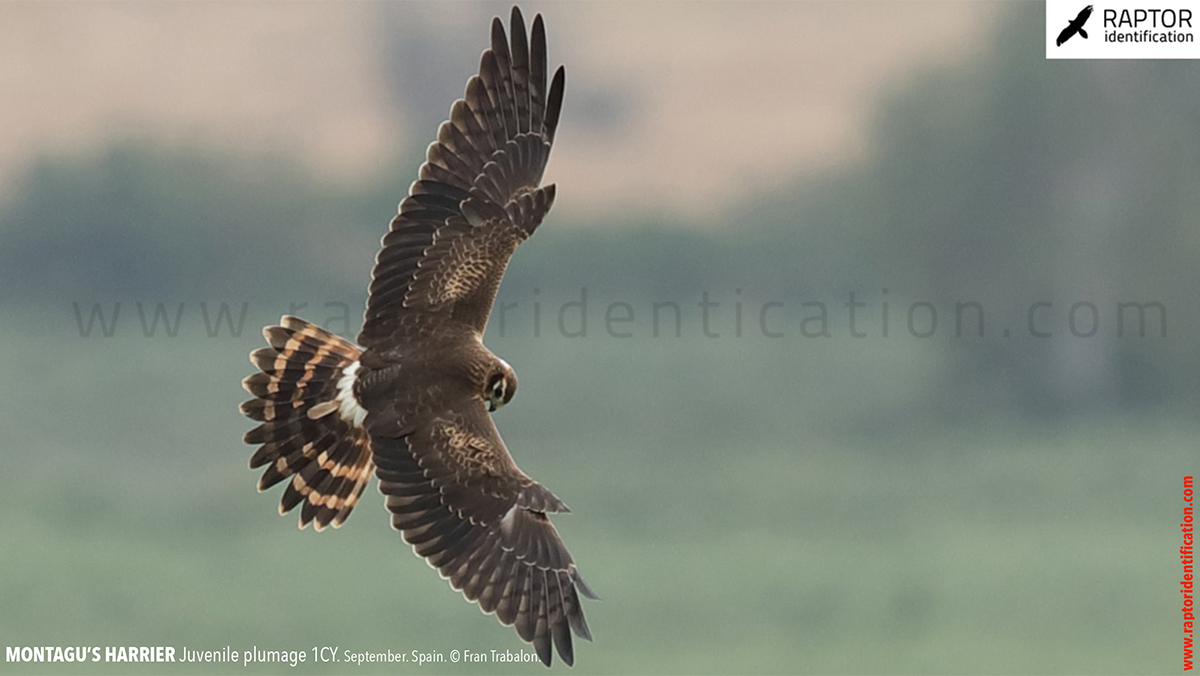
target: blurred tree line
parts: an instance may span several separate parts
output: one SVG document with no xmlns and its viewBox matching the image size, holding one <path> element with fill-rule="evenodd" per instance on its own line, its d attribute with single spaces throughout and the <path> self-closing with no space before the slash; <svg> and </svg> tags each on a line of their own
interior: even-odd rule
<svg viewBox="0 0 1200 676">
<path fill-rule="evenodd" d="M 851 291 L 875 304 L 863 312 L 876 322 L 885 287 L 892 306 L 892 332 L 900 335 L 909 303 L 926 301 L 939 309 L 943 329 L 937 336 L 945 377 L 929 394 L 928 409 L 956 419 L 998 409 L 1038 416 L 1139 406 L 1189 405 L 1196 400 L 1200 366 L 1188 339 L 1193 291 L 1200 285 L 1200 238 L 1195 231 L 1200 212 L 1200 78 L 1187 62 L 1045 61 L 1040 4 L 1021 4 L 990 34 L 993 45 L 985 58 L 931 68 L 900 84 L 879 104 L 870 159 L 828 177 L 797 179 L 789 189 L 754 195 L 700 227 L 633 219 L 614 228 L 555 222 L 535 246 L 521 249 L 508 288 L 611 288 L 628 295 L 689 300 L 704 290 L 752 289 L 757 294 L 794 302 L 822 299 L 834 307 Z M 126 142 L 87 160 L 44 160 L 33 167 L 0 212 L 0 280 L 7 309 L 110 299 L 334 299 L 362 302 L 369 259 L 420 157 L 412 152 L 374 184 L 356 192 L 324 186 L 282 158 L 250 161 L 198 152 L 162 151 L 151 144 Z M 1118 336 L 1117 305 L 1137 301 L 1166 307 L 1166 338 L 1151 313 L 1146 337 L 1138 337 L 1134 311 Z M 976 302 L 985 310 L 985 336 L 946 337 L 956 303 Z M 1068 310 L 1080 301 L 1094 305 L 1101 328 L 1091 337 L 1073 337 Z M 1056 337 L 1042 340 L 1028 336 L 1029 307 L 1045 302 L 1038 326 Z"/>
<path fill-rule="evenodd" d="M 756 224 L 765 249 L 800 227 L 792 279 L 820 285 L 805 273 L 867 291 L 934 303 L 948 322 L 957 303 L 977 302 L 985 309 L 985 338 L 974 338 L 974 316 L 967 314 L 965 337 L 942 341 L 948 384 L 932 404 L 951 416 L 970 415 L 995 406 L 1037 416 L 1194 402 L 1199 368 L 1190 336 L 1195 289 L 1200 288 L 1200 140 L 1200 76 L 1189 63 L 1177 61 L 1054 61 L 1044 59 L 1043 8 L 1036 3 L 1014 5 L 993 35 L 988 56 L 972 63 L 943 64 L 900 84 L 878 109 L 870 161 L 822 184 L 762 199 L 742 222 Z M 1146 306 L 1146 336 L 1139 337 L 1139 309 L 1125 305 L 1123 326 L 1117 326 L 1122 303 L 1161 303 L 1165 310 L 1166 338 L 1156 308 Z M 1030 336 L 1030 309 L 1037 303 L 1051 303 L 1033 310 L 1036 330 L 1053 338 Z M 1071 327 L 1071 308 L 1081 304 Z"/>
</svg>

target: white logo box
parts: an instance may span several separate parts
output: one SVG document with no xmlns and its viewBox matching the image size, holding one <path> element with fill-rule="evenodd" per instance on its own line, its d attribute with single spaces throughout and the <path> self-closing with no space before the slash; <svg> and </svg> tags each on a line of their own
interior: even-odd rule
<svg viewBox="0 0 1200 676">
<path fill-rule="evenodd" d="M 1135 0 L 1090 2 L 1086 0 L 1046 0 L 1046 59 L 1200 59 L 1200 0 Z M 1087 38 L 1080 33 L 1073 34 L 1060 45 L 1056 44 L 1059 37 L 1090 4 L 1093 11 L 1081 27 Z"/>
</svg>

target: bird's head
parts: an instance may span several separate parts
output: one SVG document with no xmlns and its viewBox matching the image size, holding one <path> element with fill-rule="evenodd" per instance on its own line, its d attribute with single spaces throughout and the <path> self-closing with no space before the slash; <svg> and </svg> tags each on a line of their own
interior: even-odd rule
<svg viewBox="0 0 1200 676">
<path fill-rule="evenodd" d="M 516 392 L 518 381 L 514 370 L 503 359 L 498 359 L 486 383 L 483 395 L 489 406 L 489 411 L 494 412 L 510 401 Z"/>
</svg>

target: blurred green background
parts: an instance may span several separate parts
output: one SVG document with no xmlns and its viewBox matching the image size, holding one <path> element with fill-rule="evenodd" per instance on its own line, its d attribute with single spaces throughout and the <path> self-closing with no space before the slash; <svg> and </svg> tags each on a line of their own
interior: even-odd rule
<svg viewBox="0 0 1200 676">
<path fill-rule="evenodd" d="M 516 256 L 497 303 L 509 303 L 502 335 L 495 314 L 487 343 L 519 371 L 521 391 L 495 419 L 519 464 L 573 507 L 555 522 L 601 602 L 584 607 L 597 641 L 577 647 L 577 673 L 1167 673 L 1182 668 L 1179 560 L 1182 478 L 1195 470 L 1200 375 L 1194 295 L 1200 286 L 1200 79 L 1193 63 L 1044 61 L 1041 3 L 991 4 L 967 51 L 916 65 L 880 84 L 865 105 L 867 153 L 821 171 L 794 171 L 707 208 L 626 209 L 623 193 L 571 208 L 572 184 L 560 184 L 561 208 Z M 279 490 L 257 496 L 240 435 L 252 425 L 236 413 L 260 327 L 291 311 L 353 337 L 359 328 L 370 260 L 437 119 L 474 65 L 488 18 L 504 5 L 456 5 L 470 27 L 442 98 L 406 102 L 413 142 L 354 185 L 327 180 L 287 153 L 242 153 L 200 140 L 177 143 L 129 132 L 90 152 L 38 152 L 13 179 L 0 207 L 0 358 L 4 469 L 0 474 L 0 641 L 6 645 L 155 645 L 309 650 L 307 666 L 5 665 L 5 673 L 539 673 L 540 665 L 311 665 L 313 645 L 370 652 L 518 649 L 516 634 L 465 603 L 399 542 L 372 487 L 344 529 L 314 534 L 275 514 Z M 412 58 L 405 31 L 380 43 L 382 68 Z M 589 121 L 587 99 L 563 113 L 620 135 L 637 121 Z M 610 335 L 604 317 L 612 303 L 627 303 L 634 320 Z M 732 134 L 770 135 L 750 107 Z M 554 26 L 581 6 L 553 4 L 545 10 L 555 55 Z M 978 303 L 985 316 L 982 336 L 969 309 L 956 333 L 957 303 Z M 827 306 L 827 337 L 811 337 L 817 304 Z M 654 337 L 653 307 L 679 306 L 678 336 L 668 308 Z M 379 16 L 403 23 L 412 5 L 388 5 Z M 1144 336 L 1128 302 L 1161 304 L 1147 310 Z M 859 307 L 852 337 L 846 305 L 852 292 Z M 233 319 L 210 335 L 223 303 Z M 800 11 L 830 12 L 829 3 L 802 3 Z M 899 12 L 925 3 L 872 3 Z M 685 2 L 655 11 L 690 12 Z"/>
</svg>

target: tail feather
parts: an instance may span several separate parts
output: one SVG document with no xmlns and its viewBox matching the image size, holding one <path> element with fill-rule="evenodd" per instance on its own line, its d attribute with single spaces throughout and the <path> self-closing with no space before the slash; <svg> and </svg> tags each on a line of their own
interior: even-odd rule
<svg viewBox="0 0 1200 676">
<path fill-rule="evenodd" d="M 258 485 L 260 492 L 289 478 L 279 505 L 281 515 L 302 504 L 298 525 L 303 528 L 312 522 L 318 531 L 329 525 L 340 526 L 348 517 L 373 473 L 369 437 L 353 415 L 348 417 L 342 412 L 358 408 L 351 387 L 342 382 L 344 374 L 355 367 L 362 350 L 359 346 L 295 317 L 283 317 L 279 326 L 265 328 L 263 334 L 270 347 L 254 350 L 249 359 L 261 371 L 246 378 L 242 385 L 254 398 L 240 405 L 241 413 L 261 424 L 244 434 L 244 442 L 260 446 L 250 459 L 250 469 L 265 468 Z"/>
</svg>

